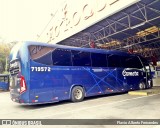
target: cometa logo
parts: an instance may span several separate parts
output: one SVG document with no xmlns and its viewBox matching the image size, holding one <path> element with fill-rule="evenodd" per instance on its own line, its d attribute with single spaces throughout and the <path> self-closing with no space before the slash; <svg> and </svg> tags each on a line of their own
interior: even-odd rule
<svg viewBox="0 0 160 128">
<path fill-rule="evenodd" d="M 139 72 L 135 71 L 133 72 L 129 72 L 128 70 L 128 73 L 125 69 L 122 73 L 123 76 L 139 76 Z"/>
</svg>

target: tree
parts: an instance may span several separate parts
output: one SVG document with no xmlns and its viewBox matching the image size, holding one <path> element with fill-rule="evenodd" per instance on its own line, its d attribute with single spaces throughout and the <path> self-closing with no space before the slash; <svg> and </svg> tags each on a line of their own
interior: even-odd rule
<svg viewBox="0 0 160 128">
<path fill-rule="evenodd" d="M 6 66 L 7 68 L 7 62 L 9 54 L 11 49 L 16 43 L 17 42 L 8 43 L 0 42 L 0 74 L 1 74 L 5 71 L 7 71 Z"/>
</svg>

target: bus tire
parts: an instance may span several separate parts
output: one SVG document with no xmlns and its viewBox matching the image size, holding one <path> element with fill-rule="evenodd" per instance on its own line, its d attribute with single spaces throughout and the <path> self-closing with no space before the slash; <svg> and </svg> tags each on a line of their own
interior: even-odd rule
<svg viewBox="0 0 160 128">
<path fill-rule="evenodd" d="M 144 82 L 140 82 L 139 85 L 139 89 L 142 90 L 146 88 L 146 86 Z"/>
<path fill-rule="evenodd" d="M 74 102 L 79 102 L 83 100 L 84 98 L 84 93 L 85 95 L 84 90 L 81 86 L 77 86 L 73 87 L 73 88 L 71 92 L 71 101 Z"/>
</svg>

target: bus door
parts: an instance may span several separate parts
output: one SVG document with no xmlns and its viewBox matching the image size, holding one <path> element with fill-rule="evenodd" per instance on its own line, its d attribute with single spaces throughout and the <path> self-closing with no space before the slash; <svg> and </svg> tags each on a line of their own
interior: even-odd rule
<svg viewBox="0 0 160 128">
<path fill-rule="evenodd" d="M 140 56 L 136 57 L 138 58 L 142 66 L 138 68 L 141 68 L 142 72 L 142 77 L 143 81 L 141 80 L 144 84 L 143 88 L 141 89 L 150 88 L 153 86 L 152 78 L 151 69 L 151 65 L 149 65 L 149 62 L 144 58 Z"/>
<path fill-rule="evenodd" d="M 153 85 L 153 81 L 152 80 L 153 76 L 151 72 L 151 65 L 148 64 L 150 63 L 144 62 L 145 61 L 141 59 L 143 63 L 144 68 L 143 66 L 143 72 L 144 82 L 146 86 L 146 88 L 151 88 Z"/>
</svg>

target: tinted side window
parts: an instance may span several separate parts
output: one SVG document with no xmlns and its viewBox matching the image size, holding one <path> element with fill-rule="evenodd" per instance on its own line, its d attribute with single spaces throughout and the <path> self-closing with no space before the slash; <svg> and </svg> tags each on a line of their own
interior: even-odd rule
<svg viewBox="0 0 160 128">
<path fill-rule="evenodd" d="M 129 58 L 125 56 L 121 56 L 121 67 L 126 68 L 127 68 L 127 65 L 126 62 L 127 64 L 126 59 Z"/>
<path fill-rule="evenodd" d="M 71 54 L 70 50 L 62 49 L 56 48 L 58 49 L 55 49 L 52 53 L 52 55 L 53 65 L 64 66 L 72 66 L 71 59 Z"/>
<path fill-rule="evenodd" d="M 142 68 L 142 65 L 138 57 L 134 56 L 132 57 L 127 57 L 125 61 L 127 69 L 128 68 L 140 68 L 138 69 Z"/>
<path fill-rule="evenodd" d="M 141 62 L 142 60 L 143 65 L 148 66 L 149 66 L 149 62 L 147 61 L 148 60 L 140 56 Z"/>
<path fill-rule="evenodd" d="M 34 61 L 39 63 L 48 65 L 52 65 L 52 52 L 54 49 L 55 48 L 42 46 L 34 45 L 36 46 L 32 45 L 30 46 L 29 47 L 30 58 Z"/>
<path fill-rule="evenodd" d="M 77 51 L 72 50 L 72 56 L 73 66 L 91 66 L 90 55 L 90 53 L 89 52 L 85 52 Z"/>
<path fill-rule="evenodd" d="M 34 60 L 34 61 L 39 63 L 48 65 L 52 65 L 52 53 L 50 52 L 48 53 L 47 54 L 40 57 Z"/>
<path fill-rule="evenodd" d="M 107 63 L 106 54 L 96 53 L 91 53 L 92 65 L 94 67 L 107 67 Z"/>
<path fill-rule="evenodd" d="M 107 60 L 108 58 L 108 67 L 121 67 L 121 63 L 120 56 L 116 55 L 111 55 L 113 54 L 109 55 L 108 54 Z"/>
</svg>

